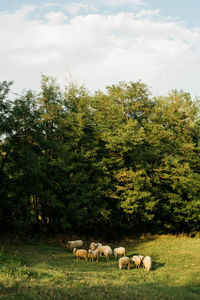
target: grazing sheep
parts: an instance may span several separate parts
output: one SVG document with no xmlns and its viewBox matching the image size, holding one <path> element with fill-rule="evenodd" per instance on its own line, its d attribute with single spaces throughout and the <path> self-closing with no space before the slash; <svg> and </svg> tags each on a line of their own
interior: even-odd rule
<svg viewBox="0 0 200 300">
<path fill-rule="evenodd" d="M 90 245 L 90 249 L 94 251 L 98 246 L 102 246 L 102 244 L 100 243 L 91 242 Z"/>
<path fill-rule="evenodd" d="M 140 255 L 139 257 L 141 260 L 142 262 L 144 258 L 145 257 Z"/>
<path fill-rule="evenodd" d="M 99 245 L 96 249 L 101 257 L 103 253 L 106 257 L 107 258 L 109 258 L 110 255 L 112 255 L 112 248 L 111 250 L 110 246 L 104 245 L 106 246 Z"/>
<path fill-rule="evenodd" d="M 144 268 L 149 271 L 151 267 L 152 263 L 151 257 L 150 256 L 146 256 L 145 258 L 144 256 L 143 262 Z"/>
<path fill-rule="evenodd" d="M 90 244 L 90 248 L 93 252 L 96 248 L 96 243 L 92 242 Z"/>
<path fill-rule="evenodd" d="M 110 256 L 112 256 L 112 250 L 110 246 L 104 246 L 103 253 L 107 260 L 108 259 L 109 259 Z"/>
<path fill-rule="evenodd" d="M 120 271 L 124 266 L 125 266 L 129 267 L 127 268 L 130 269 L 130 258 L 125 256 L 123 257 L 121 257 L 118 262 Z"/>
<path fill-rule="evenodd" d="M 81 240 L 76 240 L 74 241 L 68 241 L 67 244 L 67 248 L 71 250 L 73 250 L 75 248 L 79 248 L 83 247 L 83 241 Z"/>
<path fill-rule="evenodd" d="M 133 263 L 135 264 L 136 268 L 139 268 L 142 260 L 141 260 L 140 256 L 133 256 L 132 259 Z"/>
<path fill-rule="evenodd" d="M 74 248 L 73 253 L 74 255 L 77 259 L 81 258 L 85 258 L 86 262 L 88 258 L 88 254 L 87 250 L 83 249 L 78 249 Z"/>
<path fill-rule="evenodd" d="M 123 247 L 118 247 L 120 248 L 115 248 L 113 252 L 114 252 L 114 255 L 115 259 L 118 258 L 118 255 L 125 256 L 125 248 Z"/>
<path fill-rule="evenodd" d="M 101 256 L 104 250 L 104 248 L 107 246 L 103 246 L 101 245 L 96 248 L 96 249 L 98 252 L 100 256 Z"/>
<path fill-rule="evenodd" d="M 88 252 L 88 260 L 94 261 L 95 258 L 98 263 L 98 258 L 99 254 L 97 250 L 93 250 L 89 249 Z"/>
</svg>

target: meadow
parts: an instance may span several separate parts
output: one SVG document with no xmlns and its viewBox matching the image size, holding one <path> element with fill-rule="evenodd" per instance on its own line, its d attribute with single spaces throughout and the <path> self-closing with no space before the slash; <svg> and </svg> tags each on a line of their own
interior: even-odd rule
<svg viewBox="0 0 200 300">
<path fill-rule="evenodd" d="M 122 270 L 118 270 L 118 261 L 113 257 L 107 262 L 103 256 L 97 262 L 87 262 L 83 260 L 77 261 L 71 252 L 54 241 L 18 243 L 5 243 L 1 242 L 0 265 L 0 299 L 36 300 L 63 299 L 111 300 L 146 299 L 200 299 L 200 240 L 197 238 L 191 238 L 184 236 L 149 236 L 138 239 L 128 238 L 122 241 L 111 244 L 112 248 L 123 245 L 126 249 L 127 256 L 140 255 L 150 255 L 152 258 L 152 268 L 149 272 L 142 268 L 136 269 L 132 264 L 130 270 L 126 269 Z M 90 244 L 88 240 L 86 247 Z"/>
</svg>

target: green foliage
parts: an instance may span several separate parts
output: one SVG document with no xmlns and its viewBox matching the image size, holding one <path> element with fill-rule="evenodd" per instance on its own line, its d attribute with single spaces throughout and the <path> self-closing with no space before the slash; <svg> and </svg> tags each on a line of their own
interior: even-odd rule
<svg viewBox="0 0 200 300">
<path fill-rule="evenodd" d="M 49 230 L 55 232 L 70 231 L 100 235 L 104 230 L 110 235 L 119 230 L 163 232 L 191 232 L 199 229 L 200 219 L 200 190 L 199 135 L 200 129 L 198 100 L 192 100 L 189 94 L 182 91 L 173 91 L 166 97 L 152 98 L 147 86 L 141 82 L 121 83 L 108 87 L 106 92 L 97 91 L 93 96 L 83 87 L 72 84 L 65 87 L 63 92 L 54 78 L 42 76 L 41 91 L 37 94 L 29 91 L 11 101 L 8 95 L 12 82 L 1 82 L 0 87 L 0 175 L 1 185 L 0 222 L 2 230 L 12 230 L 24 234 L 28 231 Z"/>
</svg>

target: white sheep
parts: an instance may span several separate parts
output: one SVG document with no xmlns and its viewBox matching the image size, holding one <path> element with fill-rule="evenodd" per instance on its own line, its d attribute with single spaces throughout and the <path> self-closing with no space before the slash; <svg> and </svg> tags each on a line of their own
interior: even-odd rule
<svg viewBox="0 0 200 300">
<path fill-rule="evenodd" d="M 96 248 L 96 243 L 95 242 L 91 242 L 90 244 L 90 248 L 93 252 Z"/>
<path fill-rule="evenodd" d="M 96 249 L 101 257 L 103 253 L 106 257 L 107 258 L 109 258 L 110 255 L 112 255 L 112 250 L 110 246 L 106 245 L 105 246 L 99 245 Z"/>
<path fill-rule="evenodd" d="M 104 249 L 106 246 L 99 245 L 96 249 L 98 252 L 100 256 L 101 256 L 104 250 Z"/>
<path fill-rule="evenodd" d="M 104 246 L 103 253 L 107 260 L 108 259 L 109 259 L 110 256 L 112 256 L 112 250 L 110 246 Z"/>
<path fill-rule="evenodd" d="M 141 260 L 142 262 L 144 258 L 144 257 L 145 256 L 140 255 L 139 257 Z"/>
<path fill-rule="evenodd" d="M 125 248 L 123 247 L 117 247 L 119 248 L 115 248 L 113 252 L 114 254 L 115 259 L 118 258 L 118 255 L 125 256 Z"/>
<path fill-rule="evenodd" d="M 100 243 L 91 242 L 90 245 L 90 249 L 94 251 L 98 246 L 102 246 L 102 244 Z"/>
<path fill-rule="evenodd" d="M 88 254 L 87 250 L 83 249 L 78 249 L 74 248 L 73 251 L 74 256 L 78 259 L 81 258 L 85 258 L 86 262 L 88 258 Z"/>
<path fill-rule="evenodd" d="M 125 266 L 129 267 L 127 268 L 130 269 L 130 258 L 125 256 L 123 257 L 121 257 L 118 262 L 119 268 L 120 270 Z"/>
<path fill-rule="evenodd" d="M 139 268 L 142 260 L 141 257 L 142 256 L 133 256 L 132 259 L 133 263 L 135 264 L 136 268 Z"/>
<path fill-rule="evenodd" d="M 151 267 L 152 263 L 151 257 L 150 256 L 146 256 L 145 258 L 144 256 L 143 262 L 144 268 L 149 271 Z"/>
<path fill-rule="evenodd" d="M 68 241 L 67 243 L 67 247 L 68 249 L 73 250 L 75 248 L 82 248 L 83 246 L 83 241 L 81 240 L 76 240 L 74 241 Z"/>
<path fill-rule="evenodd" d="M 97 250 L 95 250 L 89 249 L 88 252 L 88 260 L 94 261 L 95 258 L 98 263 L 98 258 L 99 254 Z"/>
</svg>

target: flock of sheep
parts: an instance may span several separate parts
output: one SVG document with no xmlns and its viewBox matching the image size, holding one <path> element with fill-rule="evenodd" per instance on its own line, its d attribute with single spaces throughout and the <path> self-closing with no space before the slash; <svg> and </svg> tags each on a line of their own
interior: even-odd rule
<svg viewBox="0 0 200 300">
<path fill-rule="evenodd" d="M 133 255 L 132 259 L 126 256 L 125 255 L 125 251 L 126 251 L 124 247 L 120 247 L 116 248 L 112 251 L 111 247 L 107 245 L 104 246 L 100 243 L 96 243 L 94 242 L 90 243 L 90 248 L 88 251 L 84 249 L 82 249 L 83 245 L 83 241 L 81 240 L 77 240 L 73 241 L 68 241 L 67 244 L 67 248 L 73 251 L 74 256 L 78 259 L 83 257 L 86 261 L 90 260 L 91 261 L 95 261 L 95 259 L 98 263 L 98 257 L 104 255 L 108 260 L 113 254 L 116 260 L 118 257 L 120 257 L 118 261 L 119 269 L 124 269 L 122 268 L 126 267 L 130 270 L 131 260 L 134 264 L 138 269 L 142 264 L 145 269 L 149 271 L 151 267 L 152 261 L 150 256 L 139 256 Z"/>
</svg>

